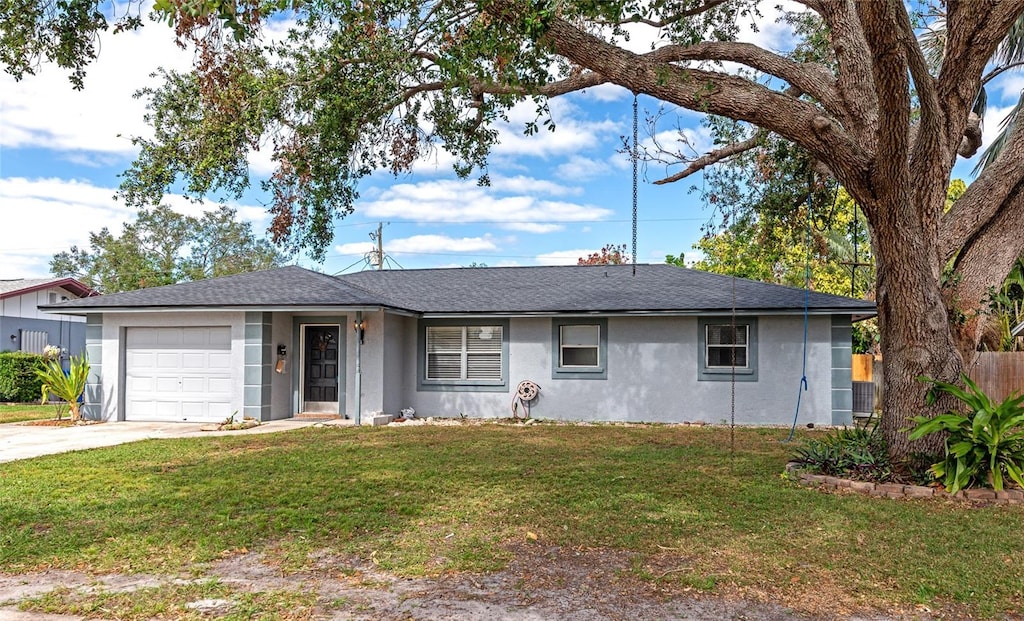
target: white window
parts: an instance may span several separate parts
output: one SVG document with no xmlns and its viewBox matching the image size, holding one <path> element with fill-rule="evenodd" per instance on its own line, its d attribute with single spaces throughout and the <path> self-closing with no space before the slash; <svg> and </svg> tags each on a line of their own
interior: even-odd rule
<svg viewBox="0 0 1024 621">
<path fill-rule="evenodd" d="M 566 368 L 578 367 L 585 368 L 596 368 L 601 366 L 600 353 L 600 343 L 601 331 L 599 325 L 560 325 L 559 330 L 559 368 Z"/>
<path fill-rule="evenodd" d="M 502 381 L 503 326 L 426 326 L 426 380 L 455 381 Z"/>
<path fill-rule="evenodd" d="M 749 339 L 748 324 L 705 324 L 706 338 L 705 367 L 709 369 L 724 368 L 733 368 L 733 356 L 735 356 L 735 367 L 739 369 L 748 369 L 748 349 Z"/>
</svg>

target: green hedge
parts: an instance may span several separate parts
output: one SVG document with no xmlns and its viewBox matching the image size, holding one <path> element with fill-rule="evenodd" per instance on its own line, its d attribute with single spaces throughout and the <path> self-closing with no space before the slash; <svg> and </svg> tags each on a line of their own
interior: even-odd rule
<svg viewBox="0 0 1024 621">
<path fill-rule="evenodd" d="M 42 355 L 20 352 L 1 352 L 0 357 L 0 402 L 39 402 L 43 382 L 36 375 L 34 371 L 39 367 L 44 359 Z"/>
</svg>

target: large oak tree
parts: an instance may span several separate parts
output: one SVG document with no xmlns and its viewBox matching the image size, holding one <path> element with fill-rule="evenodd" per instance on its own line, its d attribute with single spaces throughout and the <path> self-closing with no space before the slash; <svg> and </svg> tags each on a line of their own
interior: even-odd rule
<svg viewBox="0 0 1024 621">
<path fill-rule="evenodd" d="M 816 170 L 834 177 L 864 211 L 871 229 L 886 386 L 883 426 L 895 456 L 906 456 L 912 448 L 901 430 L 924 407 L 921 375 L 954 382 L 976 346 L 986 293 L 1004 277 L 1024 247 L 1024 124 L 1014 127 L 1001 151 L 948 212 L 944 210 L 947 186 L 958 155 L 970 156 L 980 145 L 980 121 L 972 111 L 984 82 L 1002 69 L 989 62 L 1024 9 L 1024 0 L 947 0 L 938 12 L 911 14 L 902 0 L 799 0 L 806 12 L 796 32 L 826 54 L 781 53 L 736 40 L 740 22 L 758 20 L 757 3 L 747 0 L 376 0 L 306 1 L 292 5 L 241 0 L 240 4 L 159 0 L 157 8 L 173 18 L 178 36 L 201 46 L 193 74 L 167 74 L 165 86 L 148 92 L 155 138 L 137 141 L 142 149 L 123 186 L 124 197 L 135 203 L 155 202 L 174 183 L 184 183 L 190 192 L 242 191 L 248 183 L 247 153 L 252 148 L 272 148 L 278 169 L 265 186 L 272 196 L 275 239 L 322 251 L 328 243 L 335 218 L 351 211 L 359 178 L 379 168 L 404 171 L 432 145 L 441 143 L 459 158 L 459 173 L 486 172 L 486 154 L 498 138 L 493 124 L 508 107 L 530 96 L 538 102 L 538 125 L 545 121 L 544 100 L 610 82 L 674 105 L 757 127 L 747 138 L 690 162 L 678 177 L 758 145 L 767 136 L 794 143 L 815 160 Z M 88 1 L 66 4 L 17 0 L 38 10 L 30 17 L 0 14 L 0 59 L 16 72 L 32 67 L 31 59 L 48 55 L 78 71 L 76 50 L 88 55 L 95 14 L 80 10 L 61 22 L 61 7 L 93 7 Z M 942 22 L 942 56 L 926 55 L 917 36 Z M 282 17 L 296 20 L 288 36 L 274 41 L 261 38 L 262 27 Z M 645 50 L 631 49 L 626 34 L 656 42 Z M 82 39 L 53 37 L 52 30 L 83 32 Z"/>
</svg>

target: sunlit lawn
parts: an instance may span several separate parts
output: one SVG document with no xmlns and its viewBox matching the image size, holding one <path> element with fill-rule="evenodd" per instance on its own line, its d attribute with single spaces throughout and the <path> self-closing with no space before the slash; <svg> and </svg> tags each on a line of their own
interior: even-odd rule
<svg viewBox="0 0 1024 621">
<path fill-rule="evenodd" d="M 533 543 L 527 531 L 537 534 L 537 544 L 631 550 L 638 555 L 633 571 L 642 579 L 715 590 L 754 592 L 793 605 L 810 596 L 857 606 L 953 605 L 986 616 L 1024 611 L 1024 509 L 1017 507 L 974 508 L 947 500 L 898 501 L 853 495 L 830 495 L 796 486 L 780 477 L 790 449 L 781 430 L 736 430 L 736 452 L 731 454 L 728 429 L 663 426 L 470 425 L 455 427 L 309 429 L 279 434 L 145 442 L 7 464 L 0 471 L 0 567 L 13 573 L 48 567 L 85 568 L 97 571 L 188 572 L 234 549 L 256 550 L 287 570 L 306 567 L 311 552 L 326 550 L 372 557 L 384 568 L 405 575 L 497 569 L 510 559 L 509 542 Z M 665 575 L 651 571 L 649 561 L 687 568 Z"/>
<path fill-rule="evenodd" d="M 0 404 L 0 424 L 52 418 L 55 418 L 56 412 L 52 405 L 10 405 Z"/>
</svg>

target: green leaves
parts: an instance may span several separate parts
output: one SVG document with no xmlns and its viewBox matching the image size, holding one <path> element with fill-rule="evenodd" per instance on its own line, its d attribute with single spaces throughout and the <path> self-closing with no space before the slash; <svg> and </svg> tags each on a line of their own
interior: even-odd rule
<svg viewBox="0 0 1024 621">
<path fill-rule="evenodd" d="M 283 263 L 286 257 L 277 251 L 269 242 L 255 237 L 249 222 L 240 222 L 234 209 L 223 207 L 197 218 L 182 215 L 165 206 L 140 210 L 136 221 L 125 225 L 119 238 L 105 228 L 96 233 L 90 233 L 89 249 L 75 247 L 55 255 L 49 266 L 54 275 L 75 277 L 97 290 L 108 293 L 158 286 L 271 268 Z"/>
<path fill-rule="evenodd" d="M 42 382 L 41 393 L 41 402 L 46 403 L 51 393 L 58 398 L 68 403 L 71 411 L 72 419 L 77 421 L 80 417 L 78 400 L 84 393 L 90 366 L 85 356 L 71 356 L 70 361 L 70 367 L 66 374 L 59 361 L 54 359 L 46 360 L 41 367 L 34 372 Z"/>
<path fill-rule="evenodd" d="M 1024 488 L 1022 472 L 1024 461 L 1024 396 L 1014 395 L 999 403 L 993 402 L 969 377 L 961 376 L 964 387 L 923 377 L 917 379 L 931 384 L 926 399 L 929 405 L 934 404 L 941 394 L 949 394 L 966 406 L 967 413 L 952 411 L 931 418 L 920 416 L 913 419 L 916 425 L 908 436 L 912 442 L 934 433 L 947 433 L 945 458 L 931 467 L 930 472 L 943 483 L 948 492 L 955 493 L 962 489 L 978 485 L 990 485 L 996 490 L 1003 490 L 1006 476 Z"/>
</svg>

